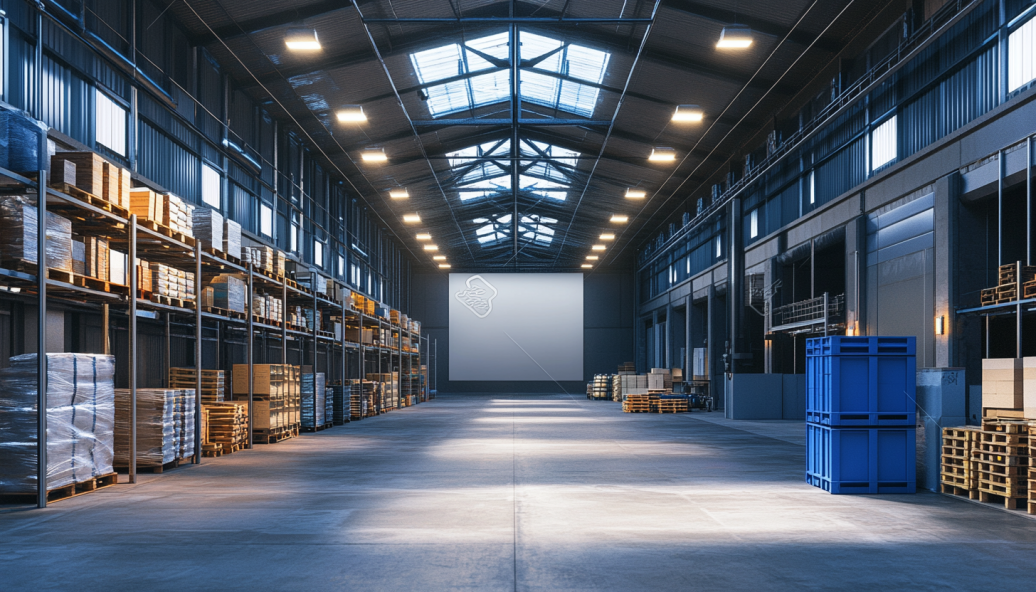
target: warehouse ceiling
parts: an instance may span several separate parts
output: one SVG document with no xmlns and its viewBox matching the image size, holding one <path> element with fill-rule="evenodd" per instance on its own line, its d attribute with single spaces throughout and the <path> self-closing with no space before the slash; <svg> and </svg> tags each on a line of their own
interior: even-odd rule
<svg viewBox="0 0 1036 592">
<path fill-rule="evenodd" d="M 772 118 L 866 26 L 873 26 L 888 1 L 840 0 L 784 0 L 732 2 L 724 0 L 538 0 L 534 2 L 475 0 L 310 0 L 179 0 L 167 4 L 198 45 L 206 46 L 235 80 L 280 119 L 295 122 L 401 239 L 430 266 L 436 264 L 415 235 L 427 232 L 453 269 L 545 270 L 630 268 L 636 251 L 691 196 L 712 183 L 772 125 Z M 725 25 L 750 27 L 754 43 L 745 50 L 721 50 L 716 47 Z M 316 31 L 321 48 L 316 51 L 289 51 L 285 36 L 299 29 Z M 671 123 L 677 105 L 699 105 L 705 116 L 699 123 Z M 367 122 L 339 122 L 336 112 L 352 104 L 362 106 Z M 653 148 L 674 149 L 675 162 L 649 162 Z M 600 253 L 590 251 L 604 232 L 617 235 Z M 387 163 L 364 162 L 363 153 L 384 150 Z M 629 187 L 647 192 L 644 199 L 625 199 Z M 409 199 L 391 199 L 389 191 L 405 189 Z M 404 221 L 406 214 L 418 214 L 420 223 Z M 612 216 L 627 216 L 627 223 L 611 222 Z M 590 254 L 601 254 L 599 262 L 586 263 Z"/>
</svg>

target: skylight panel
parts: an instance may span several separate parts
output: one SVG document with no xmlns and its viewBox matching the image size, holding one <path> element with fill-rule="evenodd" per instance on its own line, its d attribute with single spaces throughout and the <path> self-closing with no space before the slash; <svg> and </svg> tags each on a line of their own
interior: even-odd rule
<svg viewBox="0 0 1036 592">
<path fill-rule="evenodd" d="M 472 97 L 476 106 L 481 106 L 508 100 L 510 95 L 510 75 L 508 71 L 504 70 L 473 77 L 467 82 L 471 88 Z"/>
<path fill-rule="evenodd" d="M 487 197 L 511 191 L 511 179 L 509 175 L 504 175 L 491 179 L 486 179 L 473 183 L 462 186 L 459 190 L 459 197 L 462 202 L 477 198 Z"/>
<path fill-rule="evenodd" d="M 506 60 L 509 58 L 509 36 L 507 32 L 498 34 L 473 40 L 466 43 L 466 46 L 480 52 L 499 59 Z M 485 69 L 489 69 L 493 67 L 491 63 L 473 51 L 465 51 L 469 71 L 474 72 Z"/>
<path fill-rule="evenodd" d="M 411 59 L 421 84 L 428 84 L 440 80 L 456 76 L 462 73 L 461 53 L 460 46 L 455 43 L 441 47 L 411 54 Z"/>
</svg>

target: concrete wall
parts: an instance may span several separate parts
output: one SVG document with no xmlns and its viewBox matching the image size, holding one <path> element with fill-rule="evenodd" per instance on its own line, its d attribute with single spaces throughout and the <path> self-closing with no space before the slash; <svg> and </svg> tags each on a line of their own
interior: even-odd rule
<svg viewBox="0 0 1036 592">
<path fill-rule="evenodd" d="M 449 300 L 448 273 L 414 273 L 413 278 L 413 317 L 421 320 L 423 334 L 438 342 L 438 391 L 445 393 L 549 393 L 565 392 L 584 397 L 586 385 L 595 374 L 614 373 L 620 363 L 634 361 L 634 296 L 632 274 L 596 272 L 585 276 L 584 291 L 584 381 L 558 383 L 542 381 L 511 382 L 471 381 L 451 381 L 449 375 Z"/>
</svg>

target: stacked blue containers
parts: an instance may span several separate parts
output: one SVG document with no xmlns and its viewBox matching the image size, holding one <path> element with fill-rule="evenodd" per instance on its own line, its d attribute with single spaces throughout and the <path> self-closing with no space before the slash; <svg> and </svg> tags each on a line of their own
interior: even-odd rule
<svg viewBox="0 0 1036 592">
<path fill-rule="evenodd" d="M 861 337 L 835 336 L 807 340 L 806 352 L 807 482 L 834 494 L 871 493 L 914 493 L 916 489 L 915 429 L 916 421 L 916 337 Z"/>
</svg>

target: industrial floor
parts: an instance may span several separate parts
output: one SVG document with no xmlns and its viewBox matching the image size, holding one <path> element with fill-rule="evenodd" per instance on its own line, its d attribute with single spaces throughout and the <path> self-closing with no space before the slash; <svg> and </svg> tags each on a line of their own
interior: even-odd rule
<svg viewBox="0 0 1036 592">
<path fill-rule="evenodd" d="M 1036 575 L 1036 521 L 937 494 L 890 496 L 832 496 L 803 483 L 804 427 L 798 422 L 729 422 L 717 414 L 621 414 L 618 404 L 565 396 L 453 396 L 300 438 L 223 457 L 57 503 L 42 511 L 0 506 L 0 590 L 358 590 L 501 590 L 640 590 L 967 589 L 1031 590 Z"/>
</svg>

